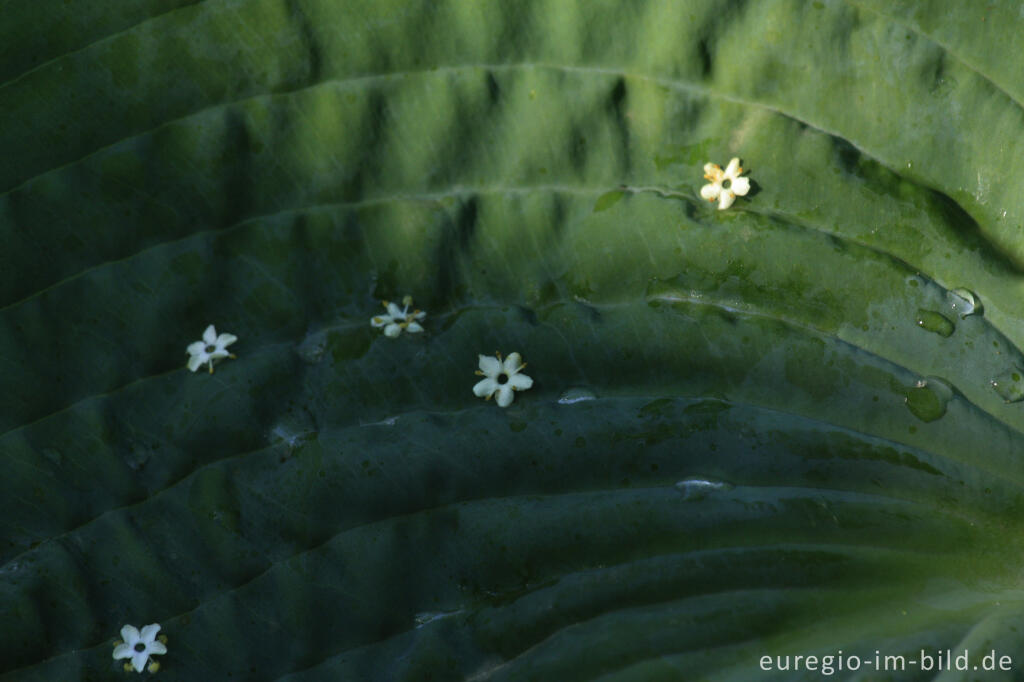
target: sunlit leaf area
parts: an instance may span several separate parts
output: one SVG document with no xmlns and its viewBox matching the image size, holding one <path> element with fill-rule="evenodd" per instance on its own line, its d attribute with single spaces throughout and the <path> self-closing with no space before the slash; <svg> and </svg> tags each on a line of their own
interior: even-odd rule
<svg viewBox="0 0 1024 682">
<path fill-rule="evenodd" d="M 1024 99 L 1024 11 L 1015 0 L 258 0 L 0 0 L 0 682 L 133 680 L 283 682 L 619 682 L 845 680 L 1024 680 Z"/>
</svg>

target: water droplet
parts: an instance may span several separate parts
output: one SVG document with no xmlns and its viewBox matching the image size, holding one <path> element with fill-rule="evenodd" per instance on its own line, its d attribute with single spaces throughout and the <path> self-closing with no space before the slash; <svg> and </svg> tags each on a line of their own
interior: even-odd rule
<svg viewBox="0 0 1024 682">
<path fill-rule="evenodd" d="M 623 197 L 624 193 L 622 190 L 615 190 L 604 193 L 598 198 L 594 207 L 594 212 L 600 212 L 606 210 L 616 204 Z"/>
<path fill-rule="evenodd" d="M 361 424 L 361 426 L 394 426 L 398 418 L 397 416 L 393 416 L 376 422 L 368 423 Z"/>
<path fill-rule="evenodd" d="M 924 422 L 932 422 L 942 417 L 946 412 L 947 406 L 954 394 L 952 387 L 945 381 L 937 377 L 928 377 L 917 382 L 915 386 L 906 390 L 905 403 L 913 415 Z"/>
<path fill-rule="evenodd" d="M 570 388 L 562 394 L 558 401 L 559 404 L 572 404 L 584 401 L 593 400 L 597 397 L 593 392 L 587 389 L 579 388 Z"/>
<path fill-rule="evenodd" d="M 423 612 L 415 614 L 414 617 L 415 627 L 418 629 L 432 622 L 446 618 L 463 613 L 463 609 L 446 612 L 441 611 L 433 612 Z"/>
<path fill-rule="evenodd" d="M 137 447 L 132 449 L 125 455 L 124 460 L 127 465 L 134 471 L 138 471 L 145 467 L 152 454 L 150 450 L 146 448 Z"/>
<path fill-rule="evenodd" d="M 316 333 L 306 338 L 296 349 L 296 351 L 302 360 L 309 364 L 314 364 L 318 363 L 324 354 L 326 347 L 326 335 L 322 333 Z"/>
<path fill-rule="evenodd" d="M 735 488 L 732 484 L 722 481 L 699 478 L 687 478 L 676 483 L 675 487 L 683 496 L 683 500 L 698 500 L 702 499 L 712 492 L 725 491 Z"/>
<path fill-rule="evenodd" d="M 1013 369 L 991 380 L 991 385 L 996 392 L 1007 402 L 1017 402 L 1024 399 L 1024 370 L 1014 367 Z"/>
<path fill-rule="evenodd" d="M 43 456 L 52 464 L 59 467 L 64 464 L 64 458 L 61 452 L 53 448 L 44 448 L 42 451 Z"/>
<path fill-rule="evenodd" d="M 974 293 L 967 289 L 963 288 L 958 288 L 948 292 L 947 296 L 947 300 L 954 313 L 963 319 L 972 314 L 981 314 L 984 310 L 979 298 Z"/>
<path fill-rule="evenodd" d="M 309 440 L 316 435 L 316 431 L 310 430 L 306 431 L 298 430 L 294 424 L 279 424 L 272 429 L 269 436 L 270 440 L 274 445 L 283 444 L 290 455 Z"/>
<path fill-rule="evenodd" d="M 917 312 L 917 317 L 916 321 L 919 326 L 928 331 L 947 337 L 951 335 L 955 328 L 954 323 L 943 315 L 934 311 L 919 309 Z"/>
</svg>

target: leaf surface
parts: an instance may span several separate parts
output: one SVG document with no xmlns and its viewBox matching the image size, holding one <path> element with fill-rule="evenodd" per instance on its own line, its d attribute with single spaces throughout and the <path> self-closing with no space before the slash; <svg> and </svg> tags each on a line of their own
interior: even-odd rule
<svg viewBox="0 0 1024 682">
<path fill-rule="evenodd" d="M 761 671 L 762 655 L 906 656 L 943 649 L 1016 655 L 1024 606 L 1017 579 L 1024 478 L 1024 322 L 1021 58 L 1011 49 L 1024 19 L 1013 2 L 545 2 L 237 0 L 88 2 L 60 14 L 8 1 L 0 31 L 0 378 L 0 681 L 111 679 L 122 672 L 110 652 L 121 625 L 158 622 L 169 639 L 161 680 L 534 680 L 819 679 L 820 671 Z M 520 352 L 535 383 L 505 411 L 472 395 L 479 354 Z M 699 198 L 703 165 L 739 157 L 755 188 L 725 212 Z M 187 372 L 185 348 L 210 324 L 240 338 L 214 372 Z M 387 338 L 369 320 L 408 293 L 425 312 L 426 333 Z M 892 679 L 933 679 L 911 665 Z M 847 679 L 873 679 L 866 665 Z"/>
</svg>

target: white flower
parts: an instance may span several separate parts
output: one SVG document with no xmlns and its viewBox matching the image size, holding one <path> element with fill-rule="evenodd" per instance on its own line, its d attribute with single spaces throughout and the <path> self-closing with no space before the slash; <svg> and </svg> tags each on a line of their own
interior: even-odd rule
<svg viewBox="0 0 1024 682">
<path fill-rule="evenodd" d="M 489 399 L 497 392 L 496 403 L 501 407 L 506 407 L 512 403 L 514 398 L 514 391 L 530 389 L 534 381 L 529 376 L 518 373 L 527 366 L 522 363 L 519 353 L 513 352 L 502 362 L 500 353 L 496 353 L 496 357 L 479 355 L 479 369 L 475 374 L 486 377 L 473 386 L 473 391 L 476 396 Z"/>
<path fill-rule="evenodd" d="M 397 304 L 387 301 L 382 302 L 389 314 L 372 317 L 371 322 L 372 326 L 376 328 L 384 327 L 384 334 L 392 339 L 399 336 L 402 330 L 412 333 L 424 332 L 424 328 L 416 321 L 426 318 L 426 312 L 418 310 L 408 311 L 413 299 L 407 295 L 401 300 L 405 308 L 399 308 Z"/>
<path fill-rule="evenodd" d="M 727 209 L 732 205 L 737 195 L 742 196 L 747 194 L 750 188 L 750 183 L 748 178 L 738 176 L 743 172 L 739 159 L 734 157 L 730 161 L 724 172 L 717 164 L 707 163 L 704 167 L 704 178 L 711 182 L 703 186 L 700 191 L 702 198 L 711 201 L 719 200 L 719 210 Z"/>
<path fill-rule="evenodd" d="M 205 363 L 209 365 L 209 373 L 213 373 L 214 361 L 226 358 L 235 359 L 235 355 L 229 353 L 225 348 L 237 341 L 237 337 L 226 333 L 217 335 L 214 325 L 210 324 L 205 330 L 201 341 L 197 341 L 187 346 L 187 352 L 190 356 L 188 363 L 189 370 L 194 372 Z"/>
<path fill-rule="evenodd" d="M 151 624 L 143 627 L 141 633 L 133 625 L 125 625 L 120 632 L 123 641 L 118 641 L 113 652 L 113 659 L 131 658 L 131 663 L 125 663 L 125 670 L 129 671 L 134 668 L 135 672 L 142 673 L 151 655 L 160 655 L 168 653 L 165 644 L 167 638 L 161 634 L 157 642 L 157 634 L 162 626 L 158 624 Z M 149 665 L 149 671 L 154 674 L 159 668 L 159 663 L 152 661 Z"/>
</svg>

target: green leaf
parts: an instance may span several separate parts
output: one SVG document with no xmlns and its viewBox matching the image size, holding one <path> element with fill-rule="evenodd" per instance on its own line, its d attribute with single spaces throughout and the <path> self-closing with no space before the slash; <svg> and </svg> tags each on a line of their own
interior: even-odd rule
<svg viewBox="0 0 1024 682">
<path fill-rule="evenodd" d="M 1018 575 L 1024 500 L 1024 194 L 1022 59 L 1013 48 L 1024 23 L 1016 3 L 832 1 L 543 2 L 251 0 L 80 2 L 62 9 L 7 2 L 0 34 L 0 606 L 0 682 L 124 679 L 112 650 L 122 625 L 159 623 L 169 639 L 160 680 L 817 680 L 829 655 L 840 679 L 934 679 L 921 656 L 1018 656 L 1024 613 Z M 472 394 L 479 357 L 520 352 L 535 383 L 505 410 Z M 740 158 L 754 188 L 724 212 L 700 198 L 704 165 Z M 186 349 L 210 325 L 240 338 L 214 373 L 186 371 Z M 369 320 L 410 294 L 427 331 L 388 339 Z M 941 680 L 1016 679 L 1021 661 L 1006 671 L 945 670 Z M 819 656 L 819 670 L 780 670 L 779 656 Z M 905 670 L 879 670 L 875 656 L 903 657 Z"/>
<path fill-rule="evenodd" d="M 595 203 L 594 211 L 597 212 L 606 210 L 618 202 L 626 194 L 622 191 L 610 191 L 600 196 Z"/>
</svg>

